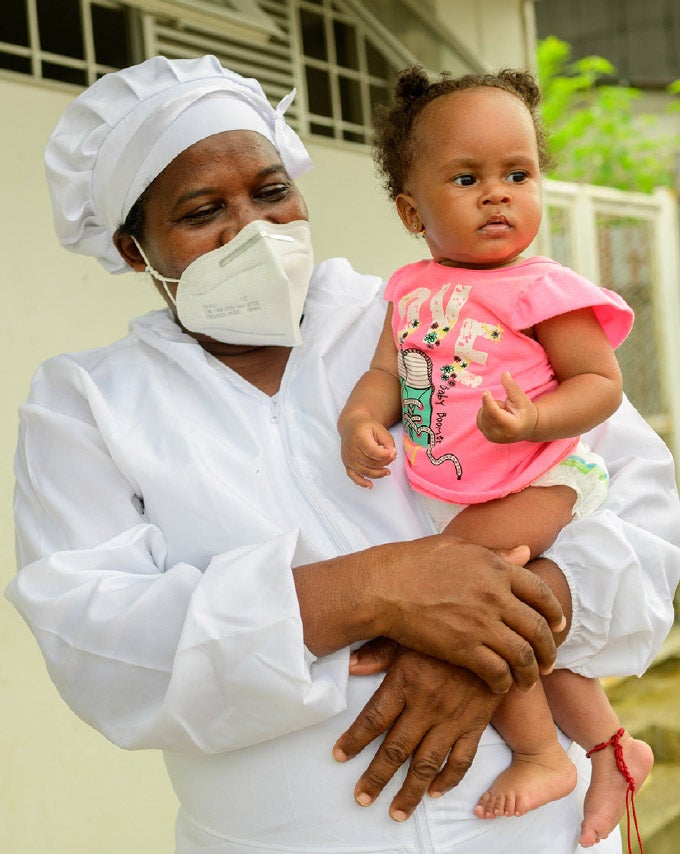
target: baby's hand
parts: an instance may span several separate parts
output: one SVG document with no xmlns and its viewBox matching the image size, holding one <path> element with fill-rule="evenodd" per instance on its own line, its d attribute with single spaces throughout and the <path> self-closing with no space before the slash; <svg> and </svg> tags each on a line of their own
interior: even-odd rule
<svg viewBox="0 0 680 854">
<path fill-rule="evenodd" d="M 367 419 L 356 418 L 349 421 L 345 420 L 340 429 L 341 443 L 341 455 L 347 474 L 354 483 L 365 488 L 372 488 L 371 479 L 383 478 L 391 473 L 387 467 L 396 457 L 396 451 L 393 437 L 383 425 L 375 421 Z"/>
<path fill-rule="evenodd" d="M 500 378 L 506 393 L 506 400 L 496 402 L 489 391 L 484 391 L 482 395 L 482 405 L 477 415 L 477 426 L 489 441 L 502 444 L 526 440 L 531 441 L 538 421 L 538 409 L 512 378 L 509 372 L 505 371 Z"/>
</svg>

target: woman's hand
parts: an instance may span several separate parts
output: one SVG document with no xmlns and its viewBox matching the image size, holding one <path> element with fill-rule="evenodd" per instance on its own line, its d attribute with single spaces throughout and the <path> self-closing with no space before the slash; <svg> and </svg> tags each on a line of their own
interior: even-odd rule
<svg viewBox="0 0 680 854">
<path fill-rule="evenodd" d="M 560 631 L 565 623 L 562 607 L 548 586 L 533 573 L 482 547 L 466 544 L 446 533 L 413 541 L 388 544 L 294 569 L 294 574 L 306 644 L 315 655 L 323 655 L 366 638 L 386 636 L 404 646 L 468 669 L 484 680 L 495 693 L 506 693 L 513 683 L 526 691 L 538 680 L 540 672 L 550 672 L 557 653 L 552 631 Z"/>
<path fill-rule="evenodd" d="M 495 693 L 506 693 L 514 682 L 521 690 L 528 690 L 538 679 L 540 673 L 552 671 L 556 652 L 553 631 L 560 631 L 565 622 L 561 606 L 549 587 L 532 573 L 484 548 L 464 543 L 445 532 L 421 550 L 419 563 L 406 563 L 400 559 L 386 563 L 380 583 L 387 586 L 388 593 L 380 592 L 378 596 L 384 596 L 382 624 L 375 635 L 387 636 L 405 646 L 467 669 L 479 676 Z M 522 550 L 526 561 L 529 550 Z"/>
<path fill-rule="evenodd" d="M 472 763 L 480 737 L 502 698 L 490 691 L 487 685 L 469 671 L 402 647 L 384 638 L 379 638 L 354 652 L 350 671 L 353 676 L 389 670 L 383 682 L 347 731 L 341 735 L 334 747 L 334 756 L 339 762 L 352 758 L 377 737 L 385 733 L 385 738 L 367 769 L 358 780 L 354 793 L 357 803 L 365 807 L 374 802 L 397 770 L 411 758 L 404 783 L 390 805 L 390 816 L 397 821 L 407 820 L 427 791 L 434 797 L 440 796 L 458 784 Z"/>
</svg>

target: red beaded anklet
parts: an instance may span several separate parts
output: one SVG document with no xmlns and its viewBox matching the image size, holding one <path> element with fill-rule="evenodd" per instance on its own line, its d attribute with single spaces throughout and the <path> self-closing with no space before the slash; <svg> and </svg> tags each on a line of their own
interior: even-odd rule
<svg viewBox="0 0 680 854">
<path fill-rule="evenodd" d="M 640 854 L 645 854 L 640 835 L 634 800 L 634 795 L 636 790 L 635 781 L 628 769 L 623 756 L 623 749 L 620 741 L 625 731 L 621 727 L 609 740 L 593 747 L 586 754 L 587 759 L 594 753 L 603 750 L 609 746 L 613 747 L 617 768 L 628 784 L 626 792 L 627 838 L 629 854 L 633 854 L 631 842 L 631 811 L 632 813 Z"/>
</svg>

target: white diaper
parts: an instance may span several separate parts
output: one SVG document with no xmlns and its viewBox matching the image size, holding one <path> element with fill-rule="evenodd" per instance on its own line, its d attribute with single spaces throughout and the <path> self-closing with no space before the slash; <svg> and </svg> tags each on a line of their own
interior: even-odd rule
<svg viewBox="0 0 680 854">
<path fill-rule="evenodd" d="M 560 485 L 571 487 L 576 493 L 576 499 L 573 510 L 573 516 L 578 519 L 591 514 L 605 502 L 608 493 L 609 477 L 604 460 L 590 449 L 583 441 L 579 441 L 573 452 L 534 481 L 531 486 L 546 487 Z M 443 531 L 450 521 L 469 505 L 450 503 L 425 495 L 420 496 L 439 533 Z"/>
</svg>

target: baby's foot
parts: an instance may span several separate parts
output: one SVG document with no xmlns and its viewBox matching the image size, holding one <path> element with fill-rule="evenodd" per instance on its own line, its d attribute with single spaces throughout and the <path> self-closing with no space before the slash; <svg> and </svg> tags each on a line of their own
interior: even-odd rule
<svg viewBox="0 0 680 854">
<path fill-rule="evenodd" d="M 487 819 L 499 816 L 520 816 L 547 803 L 561 798 L 567 795 L 575 788 L 577 780 L 576 769 L 560 745 L 556 741 L 553 746 L 540 753 L 534 754 L 524 754 L 514 753 L 510 766 L 497 777 L 487 792 L 482 795 L 473 813 L 478 817 Z"/>
<path fill-rule="evenodd" d="M 592 768 L 591 782 L 585 798 L 584 807 L 584 816 L 579 843 L 582 847 L 589 847 L 606 838 L 617 825 L 626 811 L 626 794 L 629 783 L 618 768 L 613 745 L 591 754 Z M 620 739 L 623 760 L 635 783 L 635 792 L 639 790 L 651 770 L 654 760 L 651 748 L 643 741 L 635 739 L 628 733 L 624 731 Z"/>
</svg>

